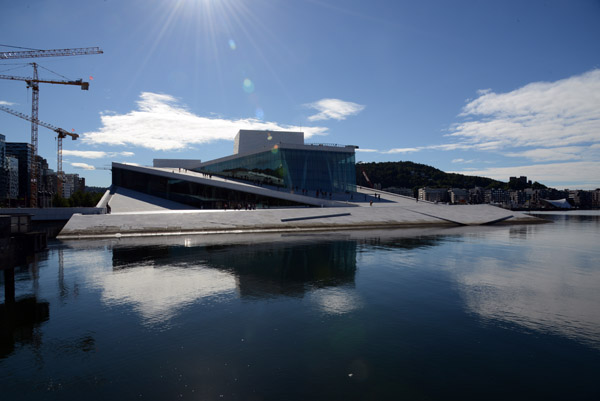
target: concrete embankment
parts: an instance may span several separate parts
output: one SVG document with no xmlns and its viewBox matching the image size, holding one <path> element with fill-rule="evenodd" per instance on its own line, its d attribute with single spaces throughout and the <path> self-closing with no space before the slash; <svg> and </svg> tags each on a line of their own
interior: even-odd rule
<svg viewBox="0 0 600 401">
<path fill-rule="evenodd" d="M 46 249 L 47 245 L 47 237 L 46 233 L 42 232 L 31 231 L 31 216 L 27 214 L 19 215 L 0 215 L 0 269 L 7 269 L 20 264 L 24 263 L 37 252 Z"/>
<path fill-rule="evenodd" d="M 474 225 L 501 223 L 510 223 L 514 224 L 543 222 L 543 220 L 521 213 L 509 211 L 487 205 L 452 206 L 427 204 L 419 202 L 412 205 L 379 205 L 372 207 L 296 208 L 290 209 L 263 209 L 247 211 L 199 210 L 188 210 L 118 213 L 102 215 L 74 215 L 59 234 L 58 239 L 81 238 L 104 238 L 128 236 L 174 235 L 196 233 L 277 232 L 380 228 Z"/>
<path fill-rule="evenodd" d="M 100 207 L 67 207 L 63 208 L 0 208 L 0 214 L 4 215 L 13 216 L 29 215 L 31 217 L 29 225 L 31 231 L 46 233 L 48 238 L 55 238 L 70 218 L 75 214 L 99 214 L 104 213 L 105 209 Z"/>
</svg>

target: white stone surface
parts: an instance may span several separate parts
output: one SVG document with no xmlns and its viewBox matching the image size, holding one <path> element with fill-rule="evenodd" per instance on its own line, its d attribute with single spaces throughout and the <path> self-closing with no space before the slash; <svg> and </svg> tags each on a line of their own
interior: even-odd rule
<svg viewBox="0 0 600 401">
<path fill-rule="evenodd" d="M 116 188 L 114 192 L 110 197 L 108 204 L 110 205 L 112 213 L 143 212 L 179 210 L 198 210 L 194 207 L 153 196 L 130 190 L 123 188 Z"/>
<path fill-rule="evenodd" d="M 117 188 L 109 201 L 113 214 L 90 216 L 74 214 L 57 238 L 84 238 L 169 235 L 197 233 L 273 232 L 360 229 L 371 229 L 420 226 L 424 227 L 492 224 L 501 221 L 508 223 L 520 223 L 541 222 L 542 220 L 519 212 L 515 212 L 488 205 L 447 205 L 421 201 L 408 197 L 362 187 L 358 187 L 358 192 L 352 201 L 330 200 L 275 190 L 246 183 L 173 168 L 154 168 L 112 163 L 120 168 L 144 172 L 151 168 L 154 175 L 175 179 L 181 179 L 224 188 L 311 204 L 317 207 L 246 210 L 205 210 L 191 209 L 187 206 L 128 190 Z M 346 193 L 337 195 L 347 197 Z"/>
<path fill-rule="evenodd" d="M 74 215 L 60 233 L 58 238 L 108 237 L 153 235 L 174 235 L 188 233 L 264 232 L 275 231 L 296 231 L 408 227 L 412 226 L 473 225 L 485 224 L 504 218 L 510 217 L 506 222 L 517 223 L 541 222 L 541 220 L 525 214 L 506 210 L 487 205 L 469 205 L 459 206 L 437 205 L 416 202 L 412 207 L 406 207 L 395 204 L 381 204 L 376 207 L 300 208 L 292 209 L 262 209 L 250 211 L 192 210 L 117 213 L 96 216 Z M 282 219 L 301 218 L 307 217 L 312 219 L 289 221 L 282 221 Z M 319 216 L 342 215 L 334 217 L 321 217 Z"/>
</svg>

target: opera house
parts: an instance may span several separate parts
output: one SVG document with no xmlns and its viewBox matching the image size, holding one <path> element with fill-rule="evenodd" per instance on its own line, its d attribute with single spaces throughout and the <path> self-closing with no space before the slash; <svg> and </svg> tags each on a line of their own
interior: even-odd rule
<svg viewBox="0 0 600 401">
<path fill-rule="evenodd" d="M 356 185 L 355 155 L 356 145 L 305 144 L 303 132 L 258 131 L 240 130 L 236 136 L 233 155 L 208 161 L 175 159 L 155 159 L 152 167 L 121 163 L 112 163 L 112 186 L 97 206 L 106 209 L 105 215 L 74 215 L 59 234 L 58 238 L 79 238 L 217 233 L 268 232 L 407 227 L 411 226 L 470 225 L 536 222 L 540 220 L 526 214 L 509 211 L 488 205 L 450 206 L 421 201 L 408 197 Z"/>
</svg>

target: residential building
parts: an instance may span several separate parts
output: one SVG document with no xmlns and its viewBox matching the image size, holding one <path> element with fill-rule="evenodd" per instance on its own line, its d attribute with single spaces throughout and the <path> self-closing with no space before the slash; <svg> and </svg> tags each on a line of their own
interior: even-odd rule
<svg viewBox="0 0 600 401">
<path fill-rule="evenodd" d="M 449 190 L 448 191 L 448 192 L 450 196 L 450 202 L 453 204 L 465 204 L 469 202 L 469 191 L 468 191 L 464 189 L 457 188 L 453 188 Z"/>
<path fill-rule="evenodd" d="M 508 205 L 510 202 L 510 192 L 502 189 L 490 189 L 485 191 L 484 196 L 484 203 L 492 203 Z"/>
<path fill-rule="evenodd" d="M 70 198 L 73 193 L 79 191 L 85 191 L 85 178 L 80 178 L 78 174 L 64 174 L 64 181 L 62 185 L 62 196 L 65 198 Z"/>
<path fill-rule="evenodd" d="M 469 190 L 469 202 L 472 204 L 480 204 L 484 202 L 484 192 L 483 188 L 479 187 L 474 187 Z"/>
<path fill-rule="evenodd" d="M 449 199 L 449 194 L 447 189 L 441 188 L 435 188 L 426 187 L 418 189 L 418 199 L 421 200 L 433 202 L 447 202 Z"/>
</svg>

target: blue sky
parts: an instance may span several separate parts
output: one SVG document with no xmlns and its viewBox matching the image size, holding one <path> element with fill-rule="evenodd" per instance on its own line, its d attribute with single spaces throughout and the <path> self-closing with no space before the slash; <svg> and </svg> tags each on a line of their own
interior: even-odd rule
<svg viewBox="0 0 600 401">
<path fill-rule="evenodd" d="M 86 177 L 88 185 L 109 186 L 111 172 L 101 169 L 114 161 L 152 165 L 152 158 L 190 158 L 208 160 L 232 154 L 234 137 L 239 129 L 289 129 L 305 131 L 308 141 L 358 145 L 357 161 L 415 161 L 447 171 L 486 176 L 507 181 L 509 176 L 522 175 L 555 188 L 600 188 L 600 1 L 459 1 L 249 0 L 154 0 L 36 1 L 3 2 L 0 18 L 0 44 L 39 49 L 53 49 L 98 46 L 105 52 L 101 55 L 0 61 L 0 74 L 26 76 L 33 70 L 26 62 L 38 62 L 41 78 L 89 80 L 89 92 L 73 86 L 41 84 L 39 119 L 82 135 L 78 141 L 64 140 L 63 170 Z M 32 97 L 24 82 L 0 80 L 0 104 L 30 115 Z M 30 123 L 0 112 L 0 131 L 10 142 L 29 142 Z M 56 167 L 55 132 L 39 128 L 40 154 Z"/>
</svg>

